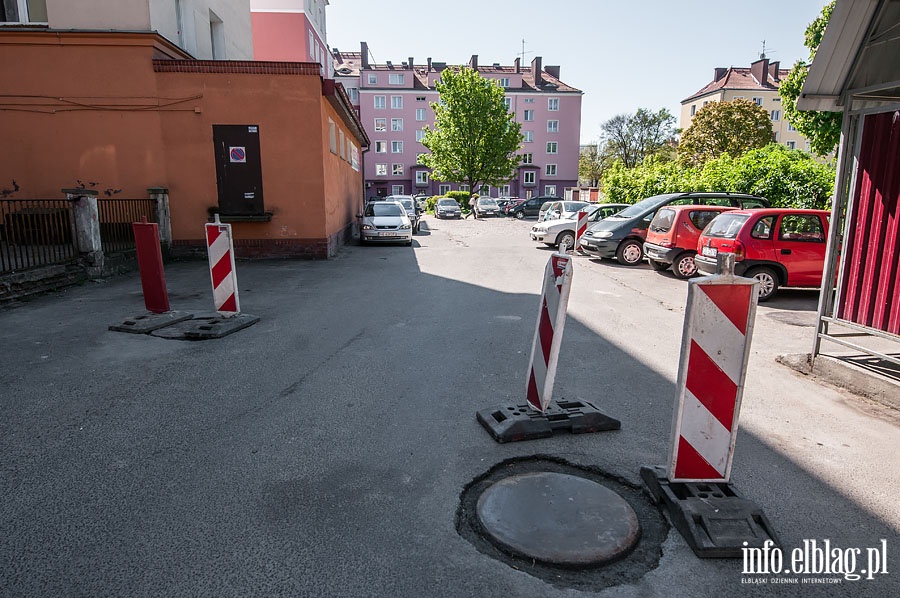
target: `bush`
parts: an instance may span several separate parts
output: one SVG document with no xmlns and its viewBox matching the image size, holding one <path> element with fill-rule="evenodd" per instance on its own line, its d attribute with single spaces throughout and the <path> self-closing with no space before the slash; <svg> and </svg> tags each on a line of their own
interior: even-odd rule
<svg viewBox="0 0 900 598">
<path fill-rule="evenodd" d="M 445 197 L 440 195 L 429 197 L 426 201 L 426 211 L 433 213 L 438 199 Z"/>
</svg>

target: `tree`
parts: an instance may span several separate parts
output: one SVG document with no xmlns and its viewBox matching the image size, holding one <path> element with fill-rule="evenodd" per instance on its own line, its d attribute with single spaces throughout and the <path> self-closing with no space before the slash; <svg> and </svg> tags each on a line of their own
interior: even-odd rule
<svg viewBox="0 0 900 598">
<path fill-rule="evenodd" d="M 440 93 L 440 102 L 431 104 L 435 114 L 434 128 L 426 127 L 422 144 L 432 152 L 423 157 L 424 164 L 432 169 L 432 178 L 441 181 L 464 183 L 474 192 L 483 184 L 498 186 L 507 182 L 513 177 L 520 158 L 516 153 L 522 142 L 521 128 L 504 104 L 504 91 L 499 85 L 466 66 L 458 71 L 447 69 L 443 71 L 436 90 Z"/>
<path fill-rule="evenodd" d="M 652 155 L 665 154 L 670 147 L 670 142 L 673 136 L 675 117 L 665 108 L 655 112 L 640 107 L 635 114 L 620 114 L 610 119 L 602 124 L 603 138 L 610 155 L 615 159 L 620 160 L 626 168 L 633 168 Z"/>
<path fill-rule="evenodd" d="M 839 142 L 842 125 L 842 112 L 800 111 L 796 107 L 809 67 L 808 63 L 799 60 L 779 88 L 779 94 L 782 98 L 785 116 L 789 123 L 810 141 L 810 149 L 821 156 L 833 152 Z M 819 17 L 807 26 L 804 45 L 810 50 L 809 63 L 813 60 L 824 33 L 825 28 L 832 14 L 836 2 L 832 1 L 824 7 Z"/>
<path fill-rule="evenodd" d="M 736 157 L 750 150 L 760 148 L 773 141 L 773 130 L 769 114 L 761 107 L 751 101 L 739 99 L 727 102 L 712 102 L 701 108 L 695 115 L 690 126 L 682 135 L 678 148 L 679 163 L 686 166 L 699 166 L 722 155 Z"/>
<path fill-rule="evenodd" d="M 597 187 L 602 179 L 603 173 L 608 166 L 610 161 L 609 156 L 599 150 L 597 144 L 593 144 L 579 154 L 579 177 L 580 181 L 591 187 Z"/>
</svg>

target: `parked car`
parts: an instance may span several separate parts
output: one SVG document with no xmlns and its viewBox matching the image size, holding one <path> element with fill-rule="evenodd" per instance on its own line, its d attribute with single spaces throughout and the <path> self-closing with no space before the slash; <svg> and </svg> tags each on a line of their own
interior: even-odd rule
<svg viewBox="0 0 900 598">
<path fill-rule="evenodd" d="M 412 195 L 392 195 L 385 197 L 385 201 L 397 201 L 404 207 L 411 222 L 413 227 L 413 234 L 418 233 L 419 231 L 421 210 Z"/>
<path fill-rule="evenodd" d="M 569 217 L 541 222 L 532 226 L 531 235 L 532 240 L 554 247 L 564 242 L 570 249 L 574 247 L 578 211 Z M 588 204 L 588 225 L 618 212 L 627 207 L 627 204 L 608 203 L 610 204 Z"/>
<path fill-rule="evenodd" d="M 567 218 L 590 204 L 588 202 L 574 201 L 551 201 L 543 204 L 539 212 L 538 218 L 538 222 L 562 218 Z"/>
<path fill-rule="evenodd" d="M 726 193 L 687 192 L 666 194 L 649 197 L 628 207 L 617 214 L 600 221 L 591 226 L 582 238 L 581 243 L 583 250 L 592 256 L 604 258 L 614 258 L 623 265 L 635 266 L 641 263 L 644 257 L 643 246 L 649 224 L 658 209 L 668 205 L 716 205 L 748 208 L 765 207 L 769 205 L 765 198 L 751 195 Z"/>
<path fill-rule="evenodd" d="M 670 206 L 660 208 L 650 223 L 643 247 L 644 252 L 654 270 L 663 271 L 671 266 L 673 274 L 678 278 L 685 279 L 697 275 L 697 270 L 694 260 L 698 240 L 703 229 L 719 214 L 736 208 L 720 206 Z"/>
<path fill-rule="evenodd" d="M 495 200 L 490 197 L 480 197 L 476 200 L 475 207 L 475 215 L 480 217 L 489 216 L 499 216 L 500 213 L 499 208 Z"/>
<path fill-rule="evenodd" d="M 427 209 L 427 204 L 428 196 L 421 194 L 413 196 L 419 209 L 420 213 L 424 213 Z"/>
<path fill-rule="evenodd" d="M 527 200 L 520 198 L 515 198 L 509 200 L 507 204 L 501 209 L 502 213 L 506 215 L 510 215 L 510 211 L 517 206 L 525 202 Z"/>
<path fill-rule="evenodd" d="M 507 205 L 518 200 L 518 198 L 508 197 L 500 197 L 496 199 L 496 201 L 500 212 L 505 214 L 505 210 Z"/>
<path fill-rule="evenodd" d="M 368 242 L 404 242 L 408 246 L 412 244 L 412 237 L 413 225 L 409 218 L 407 211 L 400 202 L 383 200 L 381 201 L 369 201 L 363 213 L 357 216 L 361 219 L 360 226 L 360 241 L 362 245 Z"/>
<path fill-rule="evenodd" d="M 695 262 L 700 272 L 707 274 L 715 273 L 718 252 L 733 253 L 735 257 L 735 274 L 759 280 L 759 301 L 766 301 L 775 295 L 780 286 L 814 288 L 821 287 L 830 212 L 822 210 L 792 209 L 763 209 L 725 212 L 714 218 L 699 237 Z"/>
<path fill-rule="evenodd" d="M 559 198 L 554 196 L 540 196 L 528 199 L 507 211 L 507 215 L 516 217 L 518 219 L 522 219 L 528 216 L 537 216 L 544 203 L 551 201 L 559 200 Z"/>
<path fill-rule="evenodd" d="M 441 198 L 436 201 L 434 211 L 435 217 L 439 219 L 446 218 L 461 218 L 461 210 L 456 200 L 449 198 Z"/>
</svg>

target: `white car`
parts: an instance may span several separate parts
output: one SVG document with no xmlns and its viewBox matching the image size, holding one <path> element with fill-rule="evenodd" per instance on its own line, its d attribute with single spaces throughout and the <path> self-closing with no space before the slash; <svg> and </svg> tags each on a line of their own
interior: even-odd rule
<svg viewBox="0 0 900 598">
<path fill-rule="evenodd" d="M 587 202 L 575 201 L 555 201 L 545 203 L 541 208 L 538 217 L 539 222 L 564 218 L 568 218 L 582 209 L 591 205 Z"/>
<path fill-rule="evenodd" d="M 543 221 L 533 226 L 531 230 L 531 236 L 532 240 L 554 247 L 563 242 L 567 245 L 569 249 L 573 249 L 575 238 L 575 231 L 577 223 L 577 211 L 569 217 Z M 614 214 L 626 208 L 628 204 L 609 203 L 607 204 L 596 204 L 592 206 L 588 205 L 588 224 L 596 222 Z"/>
<path fill-rule="evenodd" d="M 402 204 L 396 201 L 371 201 L 366 206 L 364 213 L 357 216 L 361 219 L 360 226 L 360 239 L 361 245 L 370 242 L 403 242 L 408 246 L 412 246 L 413 227 L 407 212 Z"/>
</svg>

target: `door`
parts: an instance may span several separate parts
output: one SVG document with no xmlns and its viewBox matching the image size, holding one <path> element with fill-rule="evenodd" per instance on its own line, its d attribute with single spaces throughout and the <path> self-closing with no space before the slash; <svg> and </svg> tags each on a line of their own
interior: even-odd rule
<svg viewBox="0 0 900 598">
<path fill-rule="evenodd" d="M 819 286 L 821 283 L 826 245 L 826 230 L 820 217 L 814 214 L 788 214 L 781 217 L 775 243 L 776 258 L 786 267 L 788 274 L 787 286 Z"/>
<path fill-rule="evenodd" d="M 258 125 L 213 125 L 219 210 L 224 215 L 250 216 L 264 214 L 260 148 Z"/>
</svg>

